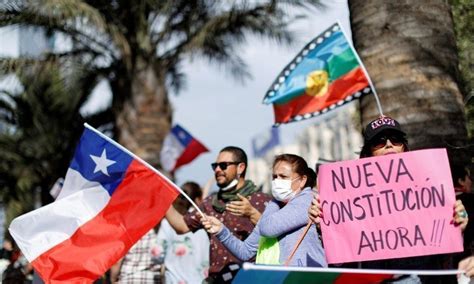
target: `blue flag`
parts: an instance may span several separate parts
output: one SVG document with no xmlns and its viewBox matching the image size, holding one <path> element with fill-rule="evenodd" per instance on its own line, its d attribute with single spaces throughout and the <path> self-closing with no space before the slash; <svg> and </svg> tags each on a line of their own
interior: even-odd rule
<svg viewBox="0 0 474 284">
<path fill-rule="evenodd" d="M 274 147 L 280 144 L 279 132 L 278 128 L 274 127 L 272 127 L 270 131 L 266 131 L 255 137 L 252 141 L 252 145 L 253 149 L 254 157 L 262 157 L 268 151 Z"/>
</svg>

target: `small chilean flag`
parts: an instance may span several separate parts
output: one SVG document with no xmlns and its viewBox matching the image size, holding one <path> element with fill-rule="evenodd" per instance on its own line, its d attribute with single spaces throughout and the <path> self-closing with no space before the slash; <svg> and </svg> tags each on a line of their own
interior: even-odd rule
<svg viewBox="0 0 474 284">
<path fill-rule="evenodd" d="M 171 130 L 165 139 L 164 142 L 161 153 L 161 161 L 163 169 L 169 172 L 173 172 L 181 166 L 189 163 L 199 155 L 202 153 L 210 151 L 200 142 L 196 139 L 188 132 L 183 128 L 180 125 L 176 124 Z"/>
<path fill-rule="evenodd" d="M 55 202 L 14 219 L 11 224 L 9 230 L 21 250 L 45 282 L 50 283 L 89 283 L 100 277 L 128 251 L 130 247 L 163 218 L 167 210 L 180 192 L 180 189 L 155 169 L 120 145 L 91 127 L 87 124 L 65 178 L 63 189 Z"/>
</svg>

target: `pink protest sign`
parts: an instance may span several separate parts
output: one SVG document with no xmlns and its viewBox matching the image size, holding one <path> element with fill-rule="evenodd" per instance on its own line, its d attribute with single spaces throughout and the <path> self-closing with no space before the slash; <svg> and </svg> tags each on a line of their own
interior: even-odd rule
<svg viewBox="0 0 474 284">
<path fill-rule="evenodd" d="M 429 149 L 398 154 L 325 164 L 320 167 L 319 177 L 320 200 L 324 217 L 321 223 L 323 241 L 328 263 L 339 263 L 446 253 L 462 251 L 463 247 L 460 228 L 452 225 L 455 198 L 446 149 Z"/>
</svg>

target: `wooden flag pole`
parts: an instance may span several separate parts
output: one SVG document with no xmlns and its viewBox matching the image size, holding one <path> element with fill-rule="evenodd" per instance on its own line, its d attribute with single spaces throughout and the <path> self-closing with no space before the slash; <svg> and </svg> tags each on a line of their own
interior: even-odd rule
<svg viewBox="0 0 474 284">
<path fill-rule="evenodd" d="M 307 226 L 306 224 L 305 230 L 304 230 L 296 244 L 287 260 L 285 261 L 284 266 L 288 266 L 297 250 L 299 247 L 302 241 L 308 232 L 312 224 L 312 222 L 313 221 L 309 220 Z"/>
</svg>

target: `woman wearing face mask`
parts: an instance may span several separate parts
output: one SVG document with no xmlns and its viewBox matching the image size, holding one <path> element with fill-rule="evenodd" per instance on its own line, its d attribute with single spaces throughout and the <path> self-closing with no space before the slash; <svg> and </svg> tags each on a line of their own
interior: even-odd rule
<svg viewBox="0 0 474 284">
<path fill-rule="evenodd" d="M 201 221 L 206 230 L 217 237 L 235 256 L 243 261 L 251 260 L 256 254 L 256 263 L 265 264 L 282 264 L 286 262 L 308 222 L 307 209 L 311 203 L 312 195 L 312 188 L 315 184 L 316 176 L 313 170 L 308 167 L 306 161 L 297 155 L 289 154 L 276 155 L 273 165 L 272 193 L 274 198 L 267 206 L 261 218 L 252 232 L 244 242 L 238 239 L 215 217 L 209 216 Z M 291 260 L 288 264 L 294 266 L 304 266 L 323 267 L 327 266 L 323 249 L 315 228 L 311 228 L 304 238 Z"/>
</svg>

